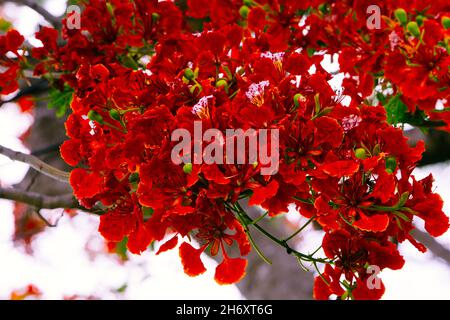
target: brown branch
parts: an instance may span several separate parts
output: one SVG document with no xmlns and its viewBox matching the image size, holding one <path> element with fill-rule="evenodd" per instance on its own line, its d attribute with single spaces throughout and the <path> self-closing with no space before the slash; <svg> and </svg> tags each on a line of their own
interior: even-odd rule
<svg viewBox="0 0 450 320">
<path fill-rule="evenodd" d="M 15 201 L 29 205 L 36 208 L 37 210 L 44 209 L 77 209 L 86 212 L 98 215 L 101 215 L 105 213 L 105 209 L 99 205 L 95 206 L 91 209 L 88 209 L 80 205 L 77 199 L 71 194 L 66 194 L 55 196 L 49 196 L 34 192 L 21 190 L 10 188 L 4 188 L 0 187 L 0 199 Z"/>
<path fill-rule="evenodd" d="M 414 238 L 418 241 L 422 243 L 426 248 L 428 248 L 433 255 L 443 260 L 446 264 L 450 266 L 450 250 L 444 246 L 435 239 L 428 234 L 428 233 L 421 231 L 417 229 L 414 229 L 411 233 Z"/>
<path fill-rule="evenodd" d="M 0 198 L 19 202 L 24 203 L 39 209 L 56 209 L 60 208 L 69 209 L 75 209 L 86 210 L 80 206 L 78 202 L 72 194 L 68 194 L 56 196 L 48 196 L 33 192 L 20 190 L 9 188 L 0 188 Z"/>
<path fill-rule="evenodd" d="M 58 28 L 61 24 L 61 18 L 57 17 L 52 14 L 47 10 L 36 2 L 32 0 L 13 0 L 15 1 L 7 0 L 0 0 L 0 4 L 2 4 L 6 2 L 10 2 L 21 5 L 26 6 L 30 8 L 39 14 L 55 28 Z"/>
<path fill-rule="evenodd" d="M 69 178 L 70 174 L 67 172 L 58 169 L 44 162 L 38 158 L 32 155 L 26 154 L 9 149 L 0 145 L 0 154 L 4 155 L 12 160 L 21 162 L 25 163 L 29 165 L 36 170 L 49 177 L 62 182 L 69 183 Z"/>
</svg>

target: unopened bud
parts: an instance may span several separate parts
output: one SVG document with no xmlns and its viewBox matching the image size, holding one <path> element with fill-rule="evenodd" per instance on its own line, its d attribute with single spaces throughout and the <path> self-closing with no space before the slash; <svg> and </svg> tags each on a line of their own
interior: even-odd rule
<svg viewBox="0 0 450 320">
<path fill-rule="evenodd" d="M 366 159 L 367 155 L 367 153 L 365 149 L 363 148 L 359 148 L 355 150 L 355 157 L 358 159 L 362 160 Z"/>
<path fill-rule="evenodd" d="M 226 80 L 222 79 L 220 81 L 219 79 L 216 83 L 216 87 L 226 87 L 228 84 Z"/>
<path fill-rule="evenodd" d="M 184 77 L 189 80 L 193 80 L 195 77 L 195 75 L 192 69 L 188 68 L 186 69 L 185 69 L 184 73 Z"/>
<path fill-rule="evenodd" d="M 189 174 L 191 174 L 193 169 L 193 167 L 192 163 L 186 163 L 183 167 L 183 169 L 184 173 Z"/>
<path fill-rule="evenodd" d="M 100 124 L 103 124 L 103 117 L 95 111 L 94 110 L 90 110 L 88 114 L 88 119 L 92 121 L 94 121 Z"/>
<path fill-rule="evenodd" d="M 394 14 L 397 20 L 398 21 L 399 21 L 401 25 L 405 25 L 407 23 L 407 19 L 408 20 L 406 11 L 402 8 L 400 8 L 395 10 Z"/>
<path fill-rule="evenodd" d="M 388 157 L 387 159 L 386 157 L 385 163 L 386 167 L 386 171 L 389 173 L 391 173 L 395 172 L 397 165 L 397 159 L 396 161 L 395 157 Z"/>
<path fill-rule="evenodd" d="M 248 6 L 244 5 L 245 6 L 241 6 L 241 8 L 239 10 L 239 14 L 245 19 L 246 19 L 249 13 L 249 11 L 250 11 Z"/>
<path fill-rule="evenodd" d="M 152 21 L 155 22 L 159 21 L 160 17 L 161 16 L 157 13 L 156 12 L 152 13 Z"/>
<path fill-rule="evenodd" d="M 118 111 L 115 109 L 111 109 L 109 112 L 110 117 L 115 120 L 120 121 L 121 119 L 119 111 Z"/>
<path fill-rule="evenodd" d="M 299 93 L 295 95 L 294 96 L 294 103 L 296 107 L 299 107 L 300 101 L 301 100 L 305 99 L 303 98 L 305 97 L 301 94 Z"/>
<path fill-rule="evenodd" d="M 443 17 L 442 17 L 441 21 L 443 26 L 445 29 L 449 29 L 450 27 L 450 17 L 445 16 Z"/>
<path fill-rule="evenodd" d="M 426 18 L 424 16 L 420 15 L 416 16 L 416 22 L 417 22 L 419 26 L 422 26 L 424 21 Z"/>
<path fill-rule="evenodd" d="M 129 178 L 129 182 L 131 183 L 135 183 L 139 182 L 139 174 L 137 172 L 133 172 L 135 173 L 130 174 Z"/>
<path fill-rule="evenodd" d="M 417 38 L 421 37 L 420 36 L 420 29 L 418 23 L 414 21 L 412 21 L 408 23 L 406 27 L 407 27 L 407 29 L 411 34 Z"/>
</svg>

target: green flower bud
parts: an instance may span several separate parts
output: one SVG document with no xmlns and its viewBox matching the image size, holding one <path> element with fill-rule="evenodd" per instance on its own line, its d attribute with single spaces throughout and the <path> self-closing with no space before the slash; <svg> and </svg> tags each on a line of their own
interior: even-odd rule
<svg viewBox="0 0 450 320">
<path fill-rule="evenodd" d="M 148 220 L 153 215 L 154 211 L 154 209 L 149 207 L 144 207 L 142 208 L 143 216 L 144 220 Z"/>
<path fill-rule="evenodd" d="M 295 95 L 294 96 L 294 103 L 296 107 L 299 107 L 300 100 L 303 100 L 304 98 L 305 97 L 301 94 L 299 93 Z"/>
<path fill-rule="evenodd" d="M 103 117 L 95 111 L 94 110 L 90 110 L 88 114 L 88 118 L 89 120 L 94 121 L 100 124 L 104 124 Z"/>
<path fill-rule="evenodd" d="M 222 79 L 220 81 L 219 79 L 216 83 L 216 87 L 226 87 L 228 84 L 226 80 Z"/>
<path fill-rule="evenodd" d="M 184 77 L 189 80 L 191 80 L 195 79 L 195 75 L 192 69 L 188 68 L 186 69 L 185 69 L 184 73 Z"/>
<path fill-rule="evenodd" d="M 392 173 L 395 172 L 397 165 L 397 161 L 395 157 L 387 157 L 385 161 L 386 169 L 386 170 L 388 173 Z"/>
<path fill-rule="evenodd" d="M 324 3 L 318 6 L 319 11 L 323 13 L 327 13 L 328 11 L 328 7 L 326 3 Z"/>
<path fill-rule="evenodd" d="M 420 36 L 420 29 L 418 23 L 414 21 L 412 21 L 408 23 L 406 27 L 409 32 L 414 36 L 417 38 L 421 37 Z"/>
<path fill-rule="evenodd" d="M 424 16 L 420 15 L 419 14 L 416 18 L 416 22 L 417 22 L 419 26 L 422 26 L 424 21 L 426 18 Z"/>
<path fill-rule="evenodd" d="M 397 20 L 401 25 L 405 25 L 407 23 L 407 19 L 408 20 L 406 11 L 403 8 L 399 8 L 395 10 L 394 14 Z"/>
<path fill-rule="evenodd" d="M 156 12 L 152 13 L 152 21 L 155 22 L 159 21 L 160 17 L 161 16 L 157 13 Z"/>
<path fill-rule="evenodd" d="M 109 112 L 110 117 L 115 120 L 120 121 L 121 121 L 121 117 L 119 111 L 118 111 L 115 109 L 111 109 Z"/>
<path fill-rule="evenodd" d="M 243 4 L 246 6 L 251 7 L 253 4 L 253 0 L 243 0 Z"/>
<path fill-rule="evenodd" d="M 239 9 L 239 14 L 245 19 L 246 19 L 248 15 L 250 10 L 248 6 L 245 5 L 243 6 Z"/>
<path fill-rule="evenodd" d="M 129 178 L 129 182 L 132 183 L 137 183 L 139 180 L 139 174 L 137 172 L 133 172 L 135 173 L 130 174 Z"/>
<path fill-rule="evenodd" d="M 355 150 L 355 157 L 361 160 L 363 160 L 367 158 L 367 153 L 365 149 L 363 148 L 359 148 Z"/>
<path fill-rule="evenodd" d="M 450 27 L 450 17 L 445 16 L 443 17 L 442 17 L 441 21 L 443 26 L 444 26 L 445 29 L 449 29 Z"/>
<path fill-rule="evenodd" d="M 193 167 L 192 163 L 186 163 L 183 167 L 183 169 L 184 173 L 189 174 L 191 174 L 193 169 Z"/>
</svg>

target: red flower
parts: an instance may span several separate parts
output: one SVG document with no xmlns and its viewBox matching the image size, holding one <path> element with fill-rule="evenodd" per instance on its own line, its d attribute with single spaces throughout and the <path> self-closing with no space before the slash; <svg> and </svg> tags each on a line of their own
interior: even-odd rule
<svg viewBox="0 0 450 320">
<path fill-rule="evenodd" d="M 23 36 L 17 31 L 13 29 L 13 30 L 8 31 L 5 35 L 0 36 L 0 55 L 4 55 L 9 52 L 11 52 L 17 55 L 18 56 L 19 55 L 17 51 L 24 41 L 25 40 Z"/>
<path fill-rule="evenodd" d="M 256 31 L 262 30 L 266 24 L 266 12 L 260 7 L 256 7 L 252 9 L 251 9 L 248 15 L 248 25 L 249 29 Z"/>
<path fill-rule="evenodd" d="M 415 30 L 394 19 L 381 21 L 381 30 L 368 30 L 367 23 L 367 2 L 280 1 L 246 2 L 248 16 L 243 1 L 224 0 L 152 1 L 113 1 L 107 8 L 105 1 L 88 1 L 82 15 L 82 30 L 62 30 L 63 41 L 58 41 L 58 30 L 42 27 L 36 36 L 44 46 L 32 49 L 36 75 L 49 73 L 58 89 L 69 86 L 73 93 L 71 113 L 66 122 L 67 141 L 61 146 L 61 155 L 68 164 L 81 167 L 73 170 L 70 180 L 75 196 L 88 208 L 100 201 L 110 210 L 101 217 L 99 230 L 108 241 L 117 242 L 127 237 L 130 252 L 139 254 L 155 241 L 160 241 L 170 234 L 171 238 L 160 246 L 157 254 L 177 247 L 178 238 L 190 239 L 180 245 L 179 251 L 184 271 L 191 276 L 205 273 L 200 254 L 208 249 L 211 255 L 222 254 L 223 260 L 216 269 L 215 280 L 222 284 L 235 283 L 244 276 L 247 263 L 243 257 L 251 251 L 248 233 L 256 230 L 238 208 L 236 201 L 248 199 L 250 205 L 261 206 L 273 216 L 287 212 L 293 203 L 302 216 L 318 223 L 324 232 L 322 247 L 330 263 L 326 264 L 323 274 L 315 279 L 314 296 L 322 300 L 333 296 L 366 299 L 380 298 L 384 291 L 383 283 L 372 291 L 369 284 L 368 264 L 399 270 L 404 262 L 395 245 L 407 239 L 420 250 L 425 250 L 410 234 L 417 219 L 423 219 L 428 233 L 436 237 L 448 230 L 449 220 L 442 210 L 442 199 L 432 192 L 432 177 L 416 181 L 412 174 L 424 151 L 423 141 L 412 148 L 403 131 L 390 122 L 410 120 L 416 124 L 425 121 L 448 120 L 449 79 L 448 74 L 449 56 L 445 40 L 449 33 L 439 21 L 446 11 L 444 3 L 401 2 L 412 22 L 419 13 L 427 18 Z M 203 136 L 195 133 L 194 121 L 201 121 L 202 130 L 254 129 L 260 139 L 264 130 L 279 130 L 278 171 L 271 176 L 262 176 L 263 160 L 248 164 L 224 163 L 183 165 L 172 162 L 171 153 L 176 142 L 171 139 L 176 128 L 195 137 L 183 152 L 188 157 Z M 1 93 L 10 93 L 18 88 L 17 79 L 24 64 L 18 53 L 23 38 L 15 31 L 0 37 Z M 339 73 L 345 74 L 339 93 L 330 84 L 337 78 L 322 67 L 324 55 L 339 59 Z M 393 18 L 399 6 L 393 2 L 383 2 L 380 6 L 385 17 Z M 232 244 L 240 248 L 236 257 L 229 257 L 227 252 Z M 275 145 L 271 138 L 258 152 Z M 371 105 L 374 88 L 379 106 Z M 435 110 L 437 103 L 445 110 Z M 191 246 L 199 242 L 199 250 Z"/>
<path fill-rule="evenodd" d="M 77 139 L 70 139 L 72 140 L 67 140 L 61 145 L 60 149 L 61 157 L 63 158 L 65 162 L 72 166 L 77 166 L 81 160 L 82 159 L 81 150 L 81 140 Z"/>
<path fill-rule="evenodd" d="M 102 188 L 102 178 L 96 173 L 90 173 L 83 169 L 77 168 L 72 171 L 70 177 L 70 183 L 74 190 L 74 194 L 78 199 L 92 198 L 100 192 Z"/>
<path fill-rule="evenodd" d="M 117 242 L 122 241 L 124 237 L 129 236 L 136 228 L 138 221 L 137 217 L 131 212 L 123 212 L 119 210 L 114 210 L 116 211 L 111 211 L 101 216 L 100 219 L 99 231 L 103 236 L 106 239 L 110 241 Z"/>
</svg>

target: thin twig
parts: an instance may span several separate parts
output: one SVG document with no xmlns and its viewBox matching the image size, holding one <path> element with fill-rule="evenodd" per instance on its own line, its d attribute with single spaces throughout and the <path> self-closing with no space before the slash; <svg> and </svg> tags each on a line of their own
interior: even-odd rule
<svg viewBox="0 0 450 320">
<path fill-rule="evenodd" d="M 72 194 L 67 194 L 55 196 L 49 196 L 29 191 L 19 190 L 11 188 L 0 188 L 0 198 L 10 200 L 16 201 L 27 204 L 40 209 L 55 209 L 59 208 L 72 209 L 82 209 L 82 208 Z"/>
<path fill-rule="evenodd" d="M 38 209 L 75 209 L 94 214 L 99 215 L 103 214 L 105 211 L 97 206 L 91 209 L 87 209 L 79 204 L 77 199 L 71 194 L 66 194 L 54 196 L 49 196 L 34 192 L 21 190 L 10 188 L 4 188 L 0 187 L 0 199 L 10 200 L 20 202 L 31 206 Z"/>
<path fill-rule="evenodd" d="M 12 160 L 21 162 L 25 163 L 29 165 L 36 170 L 49 177 L 54 179 L 65 183 L 69 183 L 69 178 L 70 174 L 69 173 L 56 168 L 44 162 L 38 158 L 32 155 L 26 154 L 9 149 L 0 145 L 0 154 L 4 155 Z"/>
</svg>

